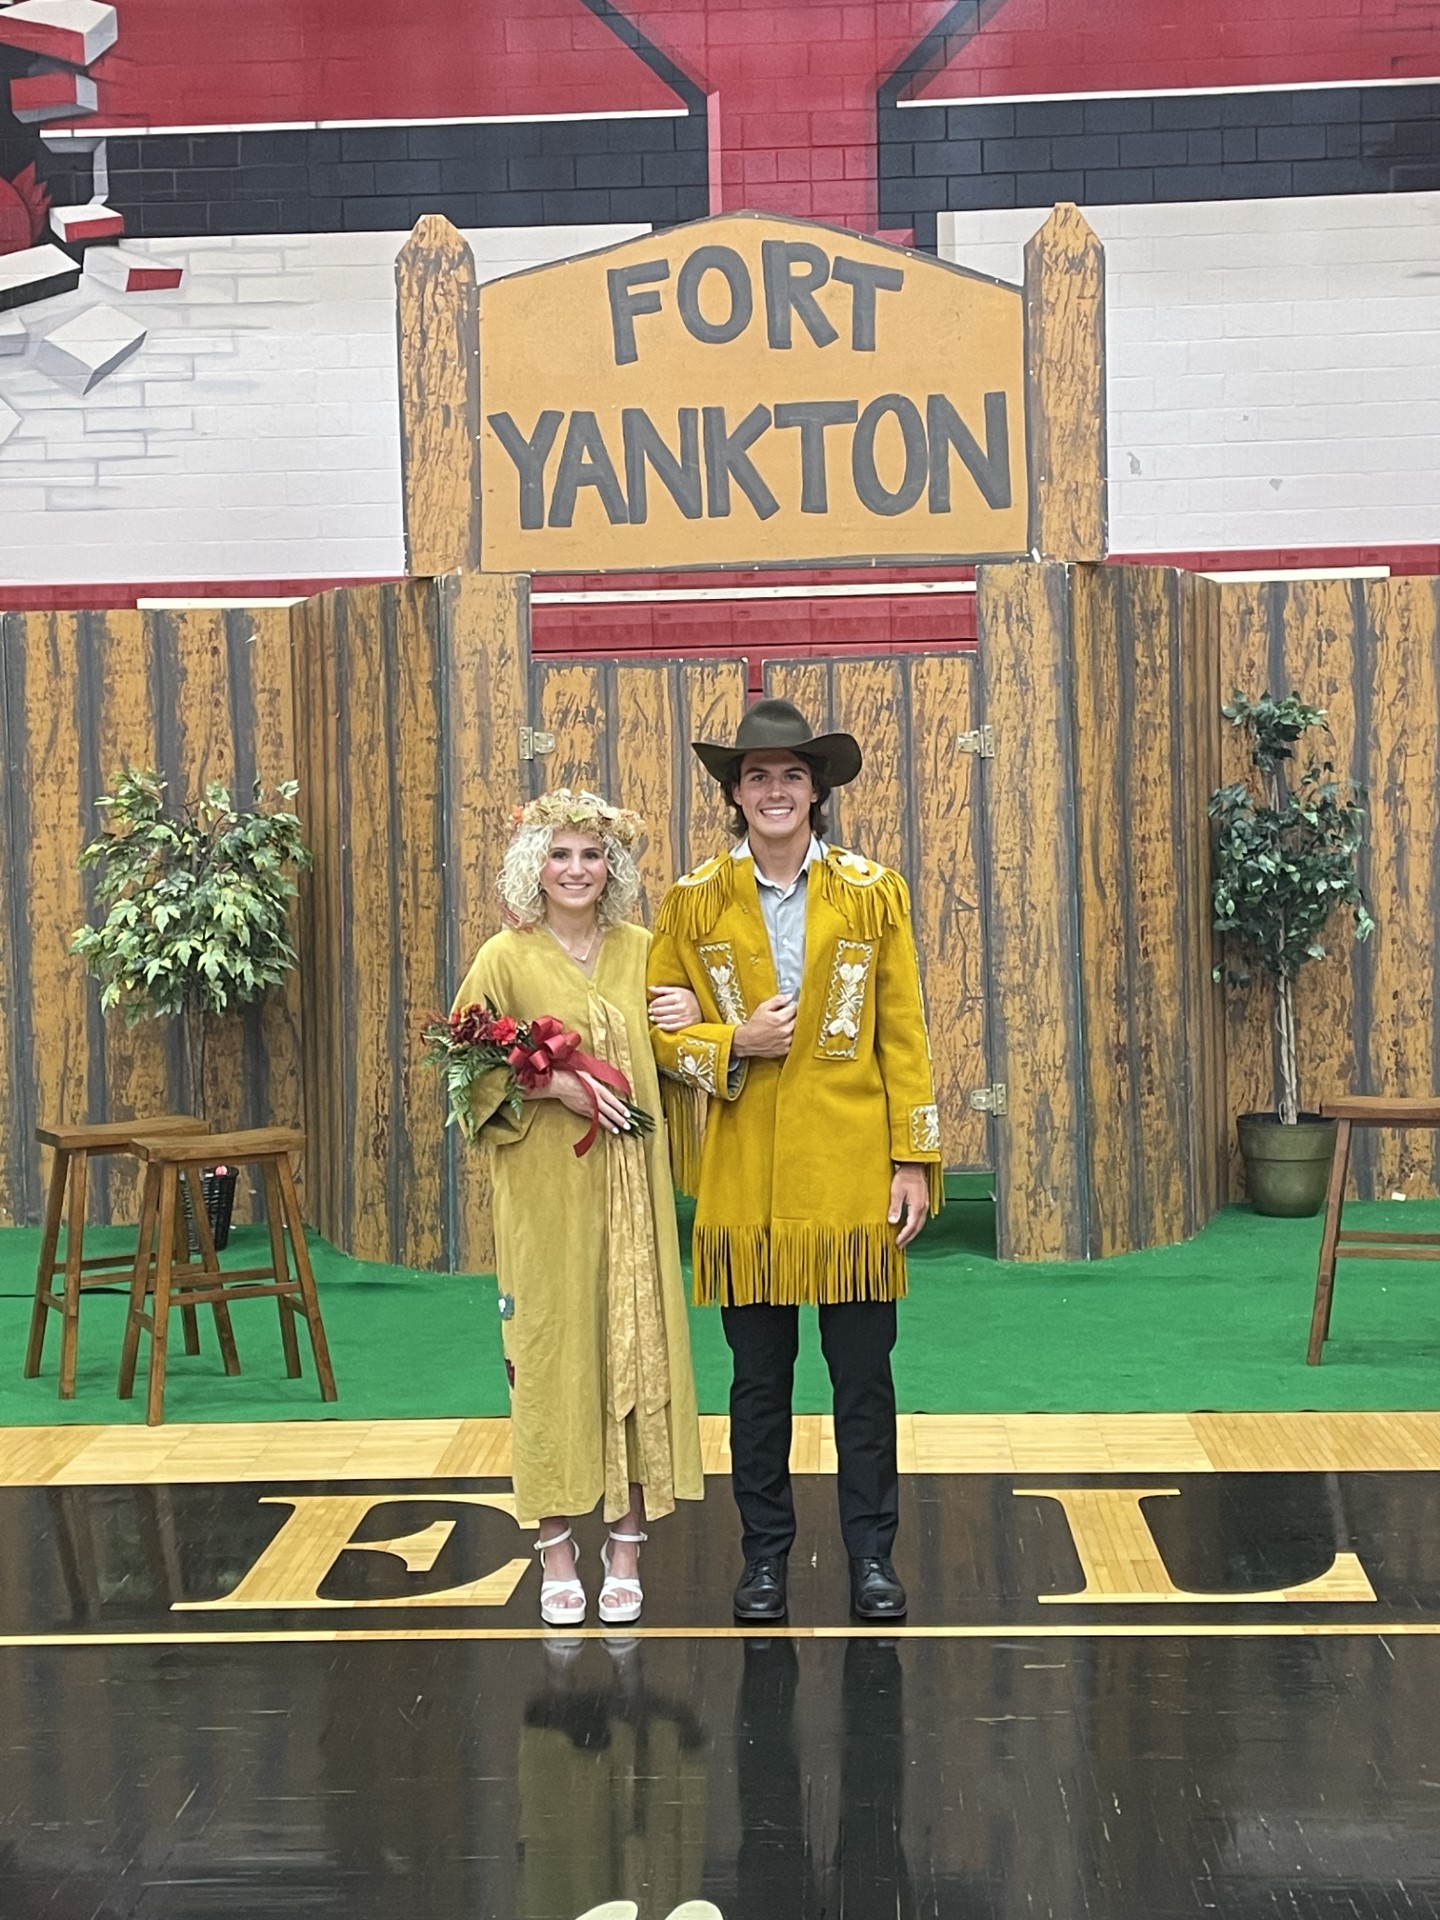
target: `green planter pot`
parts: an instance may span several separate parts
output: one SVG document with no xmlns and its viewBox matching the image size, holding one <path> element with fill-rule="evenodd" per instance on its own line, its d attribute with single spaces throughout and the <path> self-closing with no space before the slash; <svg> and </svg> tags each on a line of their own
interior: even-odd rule
<svg viewBox="0 0 1440 1920">
<path fill-rule="evenodd" d="M 1238 1141 L 1245 1167 L 1247 1194 L 1256 1213 L 1276 1217 L 1308 1217 L 1317 1213 L 1325 1200 L 1335 1143 L 1337 1121 L 1302 1112 L 1295 1126 L 1282 1126 L 1274 1113 L 1253 1113 L 1237 1116 Z"/>
</svg>

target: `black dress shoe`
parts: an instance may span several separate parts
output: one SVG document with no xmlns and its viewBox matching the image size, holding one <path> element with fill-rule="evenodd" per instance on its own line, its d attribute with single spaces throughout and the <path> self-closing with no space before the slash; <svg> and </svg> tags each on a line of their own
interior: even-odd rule
<svg viewBox="0 0 1440 1920">
<path fill-rule="evenodd" d="M 746 1560 L 741 1578 L 734 1591 L 733 1606 L 735 1617 L 745 1620 L 773 1621 L 783 1619 L 787 1608 L 786 1575 L 786 1559 L 784 1555 Z"/>
<path fill-rule="evenodd" d="M 850 1560 L 852 1608 L 860 1618 L 870 1620 L 890 1620 L 902 1617 L 907 1613 L 907 1597 L 890 1561 L 879 1557 L 857 1557 Z"/>
</svg>

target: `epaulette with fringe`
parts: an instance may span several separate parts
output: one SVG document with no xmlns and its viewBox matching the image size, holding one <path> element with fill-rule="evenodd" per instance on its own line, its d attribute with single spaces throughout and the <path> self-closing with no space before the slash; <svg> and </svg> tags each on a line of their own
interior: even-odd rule
<svg viewBox="0 0 1440 1920">
<path fill-rule="evenodd" d="M 705 938 L 733 897 L 735 861 L 729 853 L 719 855 L 677 880 L 665 897 L 657 915 L 656 930 L 693 943 Z"/>
<path fill-rule="evenodd" d="M 819 869 L 828 904 L 846 920 L 861 939 L 879 939 L 887 926 L 903 926 L 908 918 L 909 902 L 906 884 L 899 873 L 852 851 L 831 847 Z"/>
</svg>

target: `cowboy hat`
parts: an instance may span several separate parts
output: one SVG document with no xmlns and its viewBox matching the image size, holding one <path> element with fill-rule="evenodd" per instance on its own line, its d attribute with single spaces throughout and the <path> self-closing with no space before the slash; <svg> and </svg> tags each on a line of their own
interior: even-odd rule
<svg viewBox="0 0 1440 1920">
<path fill-rule="evenodd" d="M 820 783 L 830 789 L 852 781 L 862 768 L 862 752 L 856 740 L 846 732 L 816 736 L 797 707 L 782 699 L 761 699 L 744 713 L 733 743 L 692 742 L 693 749 L 711 775 L 722 783 L 735 775 L 746 752 L 788 749 L 814 766 Z"/>
</svg>

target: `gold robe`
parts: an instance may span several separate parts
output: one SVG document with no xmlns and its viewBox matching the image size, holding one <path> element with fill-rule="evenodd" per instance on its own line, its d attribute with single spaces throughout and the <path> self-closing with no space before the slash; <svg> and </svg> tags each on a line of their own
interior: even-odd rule
<svg viewBox="0 0 1440 1920">
<path fill-rule="evenodd" d="M 701 1002 L 702 1022 L 671 1036 L 652 1028 L 652 1043 L 665 1076 L 681 1185 L 697 1194 L 693 1257 L 696 1302 L 794 1304 L 897 1299 L 906 1291 L 905 1259 L 887 1217 L 895 1162 L 927 1164 L 932 1211 L 943 1201 L 939 1126 L 907 888 L 900 874 L 834 847 L 810 868 L 807 881 L 805 963 L 792 1048 L 785 1060 L 730 1059 L 734 1029 L 778 988 L 751 858 L 718 857 L 677 882 L 661 905 L 648 973 L 652 984 L 688 984 Z"/>
<path fill-rule="evenodd" d="M 648 1518 L 661 1518 L 681 1499 L 703 1498 L 697 1414 L 667 1141 L 646 1013 L 645 974 L 650 935 L 629 923 L 604 934 L 589 979 L 546 930 L 501 932 L 482 946 L 456 997 L 456 1006 L 484 1000 L 523 1023 L 549 1013 L 580 1034 L 580 1047 L 625 1072 L 637 1103 L 658 1119 L 649 1138 L 601 1134 L 583 1159 L 572 1152 L 587 1123 L 556 1100 L 528 1101 L 517 1119 L 501 1104 L 504 1076 L 498 1070 L 477 1087 L 474 1112 L 492 1152 L 493 1209 L 506 1357 L 513 1369 L 512 1416 L 513 1476 L 518 1520 L 532 1527 L 544 1516 L 586 1514 L 602 1496 L 609 1522 L 628 1511 L 630 1481 L 644 1485 Z"/>
</svg>

